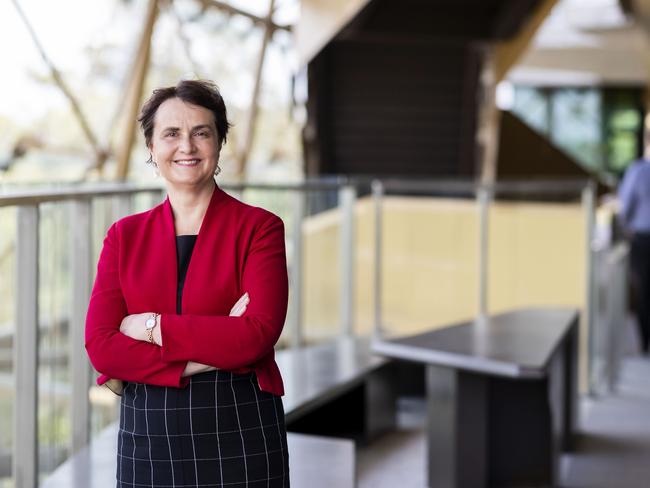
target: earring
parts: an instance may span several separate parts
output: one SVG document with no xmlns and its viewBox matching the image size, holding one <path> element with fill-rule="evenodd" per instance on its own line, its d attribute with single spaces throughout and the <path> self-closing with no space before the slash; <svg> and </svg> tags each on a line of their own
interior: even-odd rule
<svg viewBox="0 0 650 488">
<path fill-rule="evenodd" d="M 214 175 L 215 177 L 219 175 L 221 171 L 221 169 L 219 165 L 218 164 L 214 173 Z"/>
<path fill-rule="evenodd" d="M 158 178 L 160 176 L 160 172 L 158 166 L 156 162 L 152 160 L 152 158 L 151 156 L 147 162 L 153 165 L 154 167 L 153 171 L 154 175 L 154 178 Z"/>
</svg>

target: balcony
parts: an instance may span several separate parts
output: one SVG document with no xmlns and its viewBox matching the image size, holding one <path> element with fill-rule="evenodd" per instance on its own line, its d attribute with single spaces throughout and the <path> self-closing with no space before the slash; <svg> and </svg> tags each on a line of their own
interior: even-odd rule
<svg viewBox="0 0 650 488">
<path fill-rule="evenodd" d="M 587 181 L 515 182 L 491 186 L 455 181 L 342 179 L 278 185 L 224 185 L 224 189 L 249 203 L 266 207 L 285 220 L 290 281 L 290 312 L 278 347 L 289 352 L 358 337 L 388 337 L 413 334 L 522 307 L 574 307 L 580 310 L 580 390 L 586 400 L 607 394 L 615 388 L 620 360 L 619 324 L 625 322 L 627 246 L 607 240 L 608 212 L 596 208 L 594 186 Z M 112 426 L 118 416 L 116 397 L 105 388 L 94 386 L 93 374 L 83 346 L 84 320 L 97 257 L 105 231 L 113 220 L 154 206 L 164 198 L 161 188 L 124 185 L 0 193 L 0 288 L 5 298 L 0 315 L 0 486 L 34 487 L 46 482 L 56 468 Z M 366 461 L 359 481 L 371 479 L 378 467 Z"/>
</svg>

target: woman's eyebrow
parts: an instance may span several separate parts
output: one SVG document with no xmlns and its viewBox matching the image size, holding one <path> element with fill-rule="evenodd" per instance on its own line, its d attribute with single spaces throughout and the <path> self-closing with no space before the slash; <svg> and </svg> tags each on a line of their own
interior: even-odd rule
<svg viewBox="0 0 650 488">
<path fill-rule="evenodd" d="M 192 132 L 203 129 L 207 129 L 211 130 L 211 126 L 208 124 L 199 124 L 201 125 L 194 126 L 191 130 Z M 173 130 L 176 131 L 182 130 L 178 127 L 166 127 L 161 131 L 169 131 Z"/>
<path fill-rule="evenodd" d="M 197 130 L 203 129 L 207 129 L 211 130 L 211 126 L 207 124 L 200 124 L 202 125 L 198 125 L 192 128 L 192 132 L 193 132 Z"/>
</svg>

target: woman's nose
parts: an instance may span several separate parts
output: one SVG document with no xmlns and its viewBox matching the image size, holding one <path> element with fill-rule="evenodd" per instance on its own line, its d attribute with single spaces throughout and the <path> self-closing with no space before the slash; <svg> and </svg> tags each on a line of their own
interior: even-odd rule
<svg viewBox="0 0 650 488">
<path fill-rule="evenodd" d="M 179 143 L 179 149 L 184 152 L 189 153 L 193 151 L 194 147 L 191 136 L 187 135 L 185 136 L 181 136 Z"/>
</svg>

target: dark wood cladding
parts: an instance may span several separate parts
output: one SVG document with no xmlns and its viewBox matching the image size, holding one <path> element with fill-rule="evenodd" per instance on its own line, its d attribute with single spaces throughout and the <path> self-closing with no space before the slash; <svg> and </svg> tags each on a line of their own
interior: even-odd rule
<svg viewBox="0 0 650 488">
<path fill-rule="evenodd" d="M 321 55 L 322 71 L 327 72 L 326 81 L 318 95 L 322 101 L 319 105 L 319 139 L 321 143 L 322 173 L 377 174 L 458 174 L 461 141 L 470 134 L 462 134 L 468 107 L 464 107 L 464 84 L 466 65 L 466 46 L 462 44 L 390 45 L 378 47 L 375 43 L 340 41 L 331 44 Z"/>
<path fill-rule="evenodd" d="M 476 171 L 475 136 L 480 67 L 482 60 L 481 47 L 485 41 L 512 35 L 538 0 L 373 0 L 308 65 L 309 88 L 308 121 L 305 131 L 305 153 L 307 174 L 356 174 L 422 176 L 473 176 Z"/>
<path fill-rule="evenodd" d="M 534 130 L 513 113 L 505 111 L 501 113 L 499 152 L 497 166 L 498 180 L 545 179 L 586 179 L 594 176 L 582 167 L 575 159 L 554 145 L 544 136 Z"/>
</svg>

